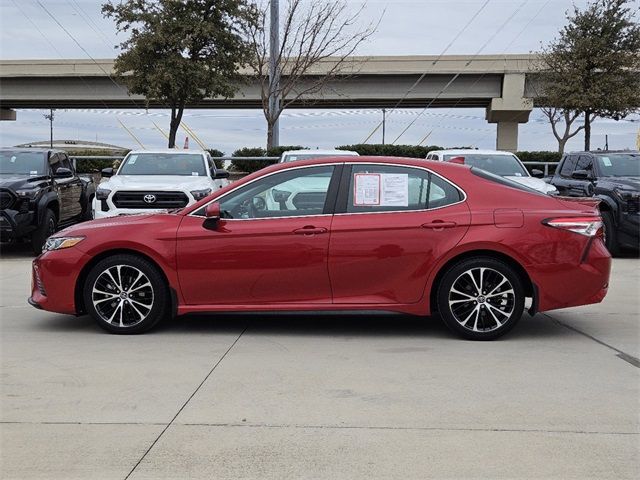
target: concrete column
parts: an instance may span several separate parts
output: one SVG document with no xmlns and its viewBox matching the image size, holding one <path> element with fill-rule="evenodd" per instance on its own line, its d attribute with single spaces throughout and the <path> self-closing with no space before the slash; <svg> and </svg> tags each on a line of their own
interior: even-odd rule
<svg viewBox="0 0 640 480">
<path fill-rule="evenodd" d="M 15 121 L 16 119 L 16 111 L 12 109 L 6 108 L 1 108 L 0 111 L 0 121 Z"/>
<path fill-rule="evenodd" d="M 497 128 L 496 149 L 514 152 L 518 150 L 518 122 L 499 121 L 497 124 Z"/>
</svg>

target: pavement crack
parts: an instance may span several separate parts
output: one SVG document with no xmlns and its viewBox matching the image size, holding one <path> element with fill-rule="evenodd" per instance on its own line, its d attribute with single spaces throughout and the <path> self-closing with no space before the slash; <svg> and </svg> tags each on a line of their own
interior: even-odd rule
<svg viewBox="0 0 640 480">
<path fill-rule="evenodd" d="M 546 317 L 556 324 L 586 337 L 595 342 L 615 352 L 617 357 L 637 368 L 640 368 L 640 359 L 620 350 L 617 348 L 585 332 L 580 330 L 545 313 L 541 314 Z"/>
<path fill-rule="evenodd" d="M 213 366 L 204 378 L 178 410 L 171 420 L 162 430 L 142 456 L 125 477 L 124 480 L 130 479 L 130 477 L 141 463 L 168 429 L 175 421 L 180 414 L 209 378 L 233 348 L 248 329 L 248 325 L 247 325 L 224 353 Z"/>
</svg>

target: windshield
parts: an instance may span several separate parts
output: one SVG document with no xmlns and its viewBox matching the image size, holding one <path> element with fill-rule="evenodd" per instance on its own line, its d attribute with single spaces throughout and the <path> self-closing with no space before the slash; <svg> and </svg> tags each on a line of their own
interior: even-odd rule
<svg viewBox="0 0 640 480">
<path fill-rule="evenodd" d="M 640 153 L 612 153 L 605 155 L 598 155 L 596 156 L 599 168 L 602 173 L 602 176 L 640 176 Z"/>
<path fill-rule="evenodd" d="M 464 154 L 450 155 L 446 155 L 444 159 L 446 161 L 456 157 L 464 157 L 464 164 L 474 167 L 477 167 L 502 177 L 507 176 L 527 177 L 530 175 L 514 155 L 483 154 L 473 153 L 468 154 Z"/>
<path fill-rule="evenodd" d="M 287 162 L 303 160 L 307 160 L 321 158 L 333 157 L 352 156 L 347 154 L 340 153 L 322 154 L 305 153 L 305 154 L 286 155 L 282 161 Z"/>
<path fill-rule="evenodd" d="M 198 154 L 178 153 L 139 153 L 135 154 L 129 154 L 125 159 L 118 173 L 120 175 L 169 175 L 192 176 L 206 176 L 205 165 L 202 155 Z"/>
<path fill-rule="evenodd" d="M 0 153 L 0 174 L 40 175 L 44 174 L 44 153 L 40 152 L 28 152 L 4 151 Z"/>
</svg>

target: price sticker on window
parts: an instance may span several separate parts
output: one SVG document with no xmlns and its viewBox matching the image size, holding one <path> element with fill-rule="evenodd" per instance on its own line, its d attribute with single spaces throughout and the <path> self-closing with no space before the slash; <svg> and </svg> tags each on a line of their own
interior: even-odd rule
<svg viewBox="0 0 640 480">
<path fill-rule="evenodd" d="M 381 178 L 380 174 L 356 173 L 354 176 L 354 206 L 380 205 Z"/>
</svg>

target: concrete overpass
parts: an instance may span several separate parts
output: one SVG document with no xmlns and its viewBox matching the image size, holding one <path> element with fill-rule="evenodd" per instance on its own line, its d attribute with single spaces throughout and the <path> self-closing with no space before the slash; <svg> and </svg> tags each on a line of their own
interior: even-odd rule
<svg viewBox="0 0 640 480">
<path fill-rule="evenodd" d="M 486 109 L 486 120 L 497 125 L 497 149 L 517 150 L 518 124 L 527 122 L 533 106 L 533 97 L 526 75 L 535 69 L 536 57 L 531 55 L 497 55 L 465 56 L 453 55 L 448 56 L 409 56 L 353 57 L 345 74 L 329 84 L 323 91 L 306 95 L 294 104 L 291 108 L 392 108 L 401 100 L 400 107 L 424 107 L 431 103 L 431 107 L 481 107 Z M 144 98 L 129 94 L 125 87 L 113 79 L 113 60 L 0 60 L 0 103 L 2 120 L 16 120 L 16 108 L 144 108 Z M 261 108 L 259 85 L 251 76 L 251 71 L 244 71 L 246 79 L 233 99 L 209 98 L 187 108 Z M 309 76 L 320 75 L 328 70 L 333 63 L 330 58 L 316 66 Z M 166 108 L 166 105 L 151 102 L 149 108 Z"/>
</svg>

